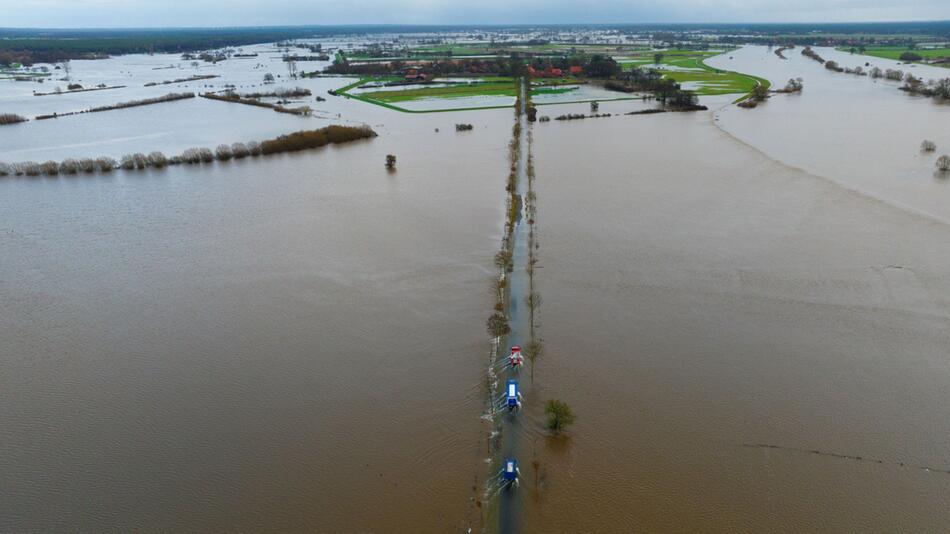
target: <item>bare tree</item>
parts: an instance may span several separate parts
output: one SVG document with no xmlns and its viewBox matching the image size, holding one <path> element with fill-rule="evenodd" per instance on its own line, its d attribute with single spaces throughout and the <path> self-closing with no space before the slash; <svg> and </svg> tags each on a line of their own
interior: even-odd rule
<svg viewBox="0 0 950 534">
<path fill-rule="evenodd" d="M 219 161 L 225 161 L 229 160 L 233 157 L 233 153 L 231 147 L 225 144 L 222 144 L 216 147 L 215 153 L 216 157 Z"/>
<path fill-rule="evenodd" d="M 297 67 L 296 62 L 293 57 L 285 54 L 283 59 L 287 64 L 289 74 L 292 79 L 295 79 L 297 76 Z"/>
</svg>

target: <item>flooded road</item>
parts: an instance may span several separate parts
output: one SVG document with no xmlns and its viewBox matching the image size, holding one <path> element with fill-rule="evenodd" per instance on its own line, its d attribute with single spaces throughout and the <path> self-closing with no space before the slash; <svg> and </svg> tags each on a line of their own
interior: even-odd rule
<svg viewBox="0 0 950 534">
<path fill-rule="evenodd" d="M 544 249 L 539 280 L 545 298 L 540 323 L 546 347 L 534 396 L 567 400 L 579 416 L 568 437 L 540 442 L 541 489 L 524 514 L 526 532 L 630 531 L 723 532 L 938 531 L 950 523 L 950 474 L 919 467 L 949 468 L 950 417 L 945 388 L 950 379 L 950 227 L 773 161 L 718 129 L 710 112 L 629 117 L 544 124 L 535 129 L 538 209 L 544 220 Z M 603 112 L 620 107 L 605 102 Z"/>
<path fill-rule="evenodd" d="M 518 200 L 515 207 L 517 212 L 511 237 L 512 259 L 512 270 L 508 275 L 508 315 L 511 331 L 505 338 L 508 349 L 513 346 L 527 347 L 532 340 L 533 330 L 531 322 L 533 315 L 528 299 L 531 293 L 531 282 L 528 269 L 529 261 L 529 224 L 524 212 L 529 190 L 528 167 L 528 156 L 530 148 L 530 129 L 532 125 L 526 119 L 527 92 L 525 79 L 519 83 L 520 98 L 517 119 L 517 144 L 518 148 L 515 192 Z M 500 412 L 501 447 L 499 459 L 515 458 L 521 466 L 527 464 L 524 453 L 523 435 L 531 432 L 531 424 L 524 421 L 523 408 L 510 411 L 506 408 Z M 522 532 L 523 490 L 519 486 L 505 488 L 499 494 L 499 520 L 498 533 L 503 534 Z M 526 373 L 508 368 L 500 377 L 500 384 L 505 384 L 508 379 L 518 380 L 519 394 L 525 396 L 524 403 L 531 394 L 531 386 Z M 507 359 L 508 350 L 503 350 L 502 358 Z M 518 468 L 523 473 L 527 472 L 526 468 Z"/>
</svg>

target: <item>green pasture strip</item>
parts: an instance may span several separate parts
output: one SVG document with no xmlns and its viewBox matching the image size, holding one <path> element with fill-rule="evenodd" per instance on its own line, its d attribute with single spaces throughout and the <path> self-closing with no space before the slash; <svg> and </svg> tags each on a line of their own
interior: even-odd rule
<svg viewBox="0 0 950 534">
<path fill-rule="evenodd" d="M 926 49 L 919 49 L 910 50 L 905 47 L 867 47 L 863 53 L 856 51 L 854 54 L 901 61 L 900 56 L 905 53 L 909 52 L 920 56 L 925 59 L 935 59 L 939 58 L 950 57 L 950 48 Z M 850 47 L 838 47 L 837 51 L 850 52 Z M 945 63 L 943 64 L 935 64 L 931 66 L 950 67 L 950 64 Z M 924 61 L 915 61 L 909 63 L 930 64 Z"/>
<path fill-rule="evenodd" d="M 423 87 L 418 89 L 396 90 L 387 90 L 367 92 L 360 95 L 372 99 L 387 102 L 400 102 L 416 100 L 424 98 L 454 98 L 476 96 L 516 96 L 515 88 L 509 83 L 488 83 L 461 84 L 442 87 Z"/>
</svg>

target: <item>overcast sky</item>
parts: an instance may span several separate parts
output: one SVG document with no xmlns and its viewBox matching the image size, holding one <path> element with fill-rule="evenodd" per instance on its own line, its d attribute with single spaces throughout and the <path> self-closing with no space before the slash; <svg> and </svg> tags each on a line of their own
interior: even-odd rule
<svg viewBox="0 0 950 534">
<path fill-rule="evenodd" d="M 0 27 L 119 27 L 344 24 L 462 24 L 680 22 L 820 22 L 950 20 L 950 0 L 675 0 L 395 0 L 15 0 L 0 0 Z"/>
</svg>

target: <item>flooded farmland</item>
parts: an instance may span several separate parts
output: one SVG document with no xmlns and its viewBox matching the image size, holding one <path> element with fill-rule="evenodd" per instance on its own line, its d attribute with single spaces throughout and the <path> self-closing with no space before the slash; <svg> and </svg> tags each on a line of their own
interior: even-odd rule
<svg viewBox="0 0 950 534">
<path fill-rule="evenodd" d="M 819 159 L 834 152 L 801 152 L 808 136 L 774 117 L 798 98 L 820 101 L 823 96 L 806 75 L 803 95 L 779 95 L 757 110 L 723 110 L 724 130 L 734 130 L 743 143 L 717 127 L 713 114 L 663 115 L 551 125 L 534 129 L 542 245 L 539 285 L 544 301 L 540 323 L 548 355 L 537 371 L 539 387 L 570 402 L 582 416 L 568 439 L 537 438 L 533 454 L 541 466 L 526 522 L 532 532 L 625 531 L 937 531 L 950 522 L 947 404 L 943 401 L 950 372 L 946 351 L 950 337 L 950 227 L 875 190 L 874 196 L 841 184 L 860 174 L 815 176 L 767 156 L 770 150 L 828 173 L 836 163 Z M 851 114 L 829 110 L 810 132 L 824 139 L 849 127 Z M 917 187 L 937 196 L 944 191 L 927 163 L 911 177 L 891 175 L 892 181 L 923 180 Z M 873 155 L 880 139 L 873 133 L 849 129 L 841 136 Z M 876 106 L 906 109 L 908 96 L 879 88 Z M 931 118 L 904 148 L 913 162 L 920 139 L 935 122 Z M 909 100 L 932 113 L 931 102 Z M 764 54 L 764 47 L 735 54 Z M 560 158 L 568 146 L 574 158 Z M 846 74 L 831 74 L 849 85 Z"/>
<path fill-rule="evenodd" d="M 484 311 L 489 308 L 492 259 L 500 234 L 510 110 L 483 111 L 476 115 L 429 115 L 379 124 L 397 113 L 354 102 L 374 118 L 380 138 L 310 152 L 203 166 L 73 177 L 0 179 L 0 328 L 2 335 L 0 474 L 0 531 L 198 530 L 391 531 L 444 532 L 462 528 L 477 520 L 472 487 L 483 462 L 481 357 L 485 352 Z M 205 111 L 200 137 L 262 137 L 260 128 L 281 129 L 279 113 L 236 105 L 195 101 Z M 61 123 L 110 125 L 117 115 L 155 112 L 147 107 L 60 119 Z M 231 113 L 255 115 L 251 130 L 231 131 Z M 4 159 L 27 148 L 3 129 Z M 477 121 L 477 129 L 456 135 L 452 120 Z M 388 173 L 383 165 L 387 152 L 399 155 L 398 170 Z M 147 147 L 172 151 L 153 138 Z M 23 143 L 32 150 L 45 149 L 41 143 Z M 290 121 L 323 122 L 287 116 Z M 125 150 L 140 141 L 122 141 Z"/>
<path fill-rule="evenodd" d="M 412 114 L 328 94 L 353 78 L 277 79 L 276 87 L 305 87 L 313 114 L 304 117 L 202 98 L 0 127 L 0 161 L 126 154 L 256 140 L 332 124 L 370 125 L 380 137 L 305 152 L 202 165 L 96 175 L 0 178 L 0 531 L 587 532 L 938 531 L 950 523 L 950 405 L 946 401 L 950 331 L 950 190 L 918 148 L 923 138 L 950 148 L 945 106 L 901 93 L 895 83 L 834 73 L 791 49 L 783 62 L 765 47 L 746 47 L 709 60 L 711 66 L 765 77 L 780 86 L 787 78 L 804 77 L 804 93 L 775 96 L 752 111 L 733 107 L 734 95 L 703 98 L 710 111 L 624 116 L 655 104 L 639 100 L 607 101 L 612 93 L 594 85 L 534 99 L 543 114 L 586 113 L 595 97 L 611 117 L 530 124 L 507 109 Z M 30 93 L 51 84 L 0 84 L 0 111 L 36 116 L 182 91 L 261 90 L 263 74 L 286 68 L 271 44 L 244 48 L 260 56 L 196 68 L 166 54 L 73 62 L 74 78 L 125 88 L 39 97 Z M 530 146 L 534 164 L 532 210 L 519 210 L 509 308 L 513 332 L 496 340 L 500 352 L 539 335 L 545 352 L 526 374 L 524 410 L 496 427 L 486 421 L 486 358 L 494 346 L 485 330 L 507 217 L 506 184 L 514 121 L 520 122 L 517 194 L 528 199 L 526 158 Z M 578 417 L 570 431 L 552 437 L 544 428 L 544 401 L 567 400 Z M 522 477 L 517 493 L 492 493 L 502 454 L 519 458 Z M 819 49 L 844 65 L 896 63 Z M 476 97 L 447 104 L 456 109 L 511 101 L 511 97 Z M 147 83 L 196 73 L 218 77 L 146 88 Z M 524 296 L 528 284 L 544 302 L 528 319 Z M 442 98 L 416 101 L 417 112 L 447 105 Z M 523 272 L 529 254 L 539 260 L 530 281 Z M 387 154 L 398 156 L 395 171 L 384 168 Z"/>
</svg>

